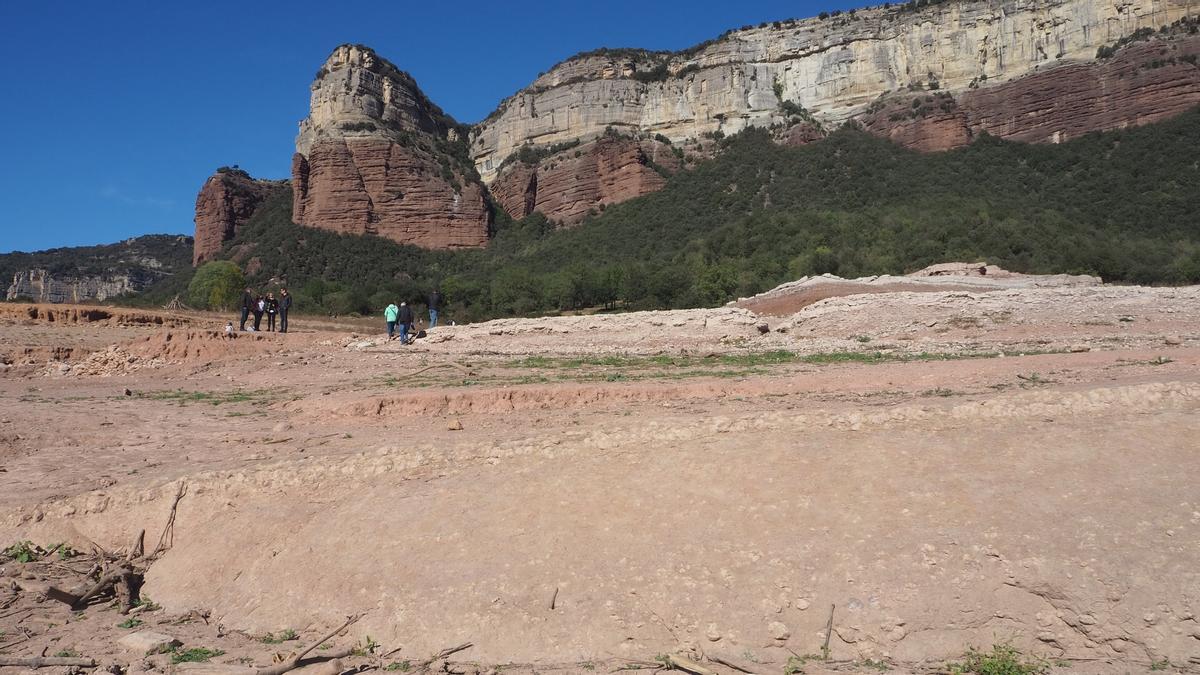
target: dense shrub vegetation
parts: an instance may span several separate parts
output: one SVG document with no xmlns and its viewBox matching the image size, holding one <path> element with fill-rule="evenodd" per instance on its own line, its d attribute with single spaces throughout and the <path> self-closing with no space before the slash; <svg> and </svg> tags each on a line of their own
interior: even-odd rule
<svg viewBox="0 0 1200 675">
<path fill-rule="evenodd" d="M 192 306 L 199 309 L 227 310 L 236 306 L 241 297 L 245 284 L 244 276 L 236 264 L 225 259 L 207 263 L 197 268 L 188 285 L 188 298 Z"/>
<path fill-rule="evenodd" d="M 426 251 L 376 238 L 344 236 L 292 225 L 288 195 L 272 199 L 253 217 L 227 251 L 246 250 L 262 262 L 257 282 L 271 275 L 287 275 L 301 311 L 374 312 L 396 298 L 419 302 L 433 285 L 440 284 L 454 320 L 598 307 L 659 308 L 713 305 L 804 275 L 832 272 L 845 276 L 907 272 L 938 261 L 984 260 L 1018 271 L 1092 273 L 1114 282 L 1175 283 L 1200 281 L 1200 158 L 1191 149 L 1200 146 L 1200 110 L 1170 121 L 1136 129 L 1091 135 L 1060 145 L 1026 145 L 984 136 L 965 149 L 942 153 L 916 154 L 852 128 L 838 131 L 822 142 L 799 148 L 777 146 L 764 131 L 749 131 L 724 140 L 721 156 L 672 177 L 663 191 L 610 207 L 574 229 L 557 230 L 537 213 L 516 223 L 498 212 L 495 239 L 485 251 Z"/>
</svg>

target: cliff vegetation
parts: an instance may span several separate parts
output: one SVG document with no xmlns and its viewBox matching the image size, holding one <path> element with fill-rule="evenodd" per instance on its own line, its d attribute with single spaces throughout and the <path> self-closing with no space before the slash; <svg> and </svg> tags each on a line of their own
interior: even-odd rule
<svg viewBox="0 0 1200 675">
<path fill-rule="evenodd" d="M 803 275 L 831 272 L 847 276 L 907 272 L 939 261 L 983 259 L 1020 272 L 1096 273 L 1107 280 L 1146 283 L 1200 282 L 1200 163 L 1189 149 L 1200 145 L 1200 109 L 1175 119 L 1131 130 L 1093 134 L 1059 145 L 1022 144 L 983 136 L 967 147 L 945 153 L 919 154 L 852 128 L 839 130 L 822 142 L 799 148 L 776 146 L 766 132 L 751 130 L 723 140 L 724 150 L 716 159 L 672 176 L 662 191 L 607 208 L 573 229 L 557 230 L 537 213 L 517 222 L 497 213 L 495 240 L 483 251 L 429 251 L 376 238 L 341 235 L 292 225 L 287 195 L 272 198 L 246 223 L 225 254 L 259 258 L 257 278 L 286 275 L 301 307 L 335 313 L 374 312 L 396 298 L 419 302 L 431 286 L 439 283 L 450 304 L 450 316 L 465 319 L 593 308 L 667 308 L 717 304 Z"/>
</svg>

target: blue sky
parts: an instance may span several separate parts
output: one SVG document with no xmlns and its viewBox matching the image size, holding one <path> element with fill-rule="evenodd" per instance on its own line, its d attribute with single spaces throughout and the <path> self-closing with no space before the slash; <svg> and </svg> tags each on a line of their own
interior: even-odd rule
<svg viewBox="0 0 1200 675">
<path fill-rule="evenodd" d="M 835 0 L 735 2 L 722 1 L 490 2 L 220 2 L 49 2 L 0 1 L 0 252 L 113 242 L 146 233 L 191 233 L 195 195 L 205 178 L 221 165 L 238 164 L 256 177 L 287 178 L 297 122 L 307 114 L 308 87 L 316 70 L 335 46 L 348 42 L 364 43 L 414 75 L 424 92 L 463 123 L 481 120 L 501 100 L 568 55 L 603 46 L 678 50 L 742 25 L 863 5 Z"/>
</svg>

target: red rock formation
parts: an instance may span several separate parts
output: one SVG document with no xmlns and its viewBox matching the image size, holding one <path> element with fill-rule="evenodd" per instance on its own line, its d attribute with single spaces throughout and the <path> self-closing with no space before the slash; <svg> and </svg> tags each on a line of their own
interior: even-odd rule
<svg viewBox="0 0 1200 675">
<path fill-rule="evenodd" d="M 490 187 L 493 200 L 511 216 L 517 220 L 534 212 L 536 208 L 538 177 L 538 168 L 521 162 L 516 162 L 511 166 L 505 167 L 502 174 Z"/>
<path fill-rule="evenodd" d="M 243 172 L 236 170 L 220 170 L 207 180 L 198 194 L 195 215 L 195 234 L 193 248 L 193 265 L 197 266 L 214 258 L 220 251 L 224 242 L 234 238 L 238 229 L 270 194 L 285 187 L 281 182 L 255 180 Z"/>
<path fill-rule="evenodd" d="M 604 137 L 595 141 L 562 152 L 540 161 L 537 169 L 518 162 L 504 169 L 491 187 L 493 197 L 513 218 L 521 218 L 537 210 L 551 220 L 564 225 L 580 223 L 588 214 L 608 205 L 618 203 L 659 190 L 667 181 L 654 165 L 669 173 L 679 170 L 681 164 L 669 145 L 655 140 Z"/>
<path fill-rule="evenodd" d="M 455 171 L 450 181 L 443 175 L 445 171 L 433 154 L 422 148 L 403 145 L 378 137 L 320 139 L 311 148 L 307 156 L 296 154 L 293 159 L 293 220 L 298 224 L 351 234 L 369 234 L 428 248 L 478 247 L 487 244 L 490 214 L 481 185 Z"/>
<path fill-rule="evenodd" d="M 302 122 L 292 166 L 294 223 L 341 233 L 373 235 L 428 248 L 476 247 L 486 245 L 490 231 L 491 213 L 483 187 L 471 167 L 456 155 L 456 147 L 464 142 L 461 129 L 420 91 L 413 78 L 362 45 L 343 45 L 335 49 L 320 70 L 311 88 L 309 117 Z"/>
<path fill-rule="evenodd" d="M 1200 37 L 1166 41 L 1154 40 L 1127 46 L 1110 59 L 1057 67 L 1000 85 L 969 91 L 957 101 L 926 92 L 894 97 L 861 119 L 865 128 L 908 147 L 924 151 L 944 150 L 964 145 L 981 133 L 1024 142 L 1060 142 L 1091 132 L 1144 124 L 1172 117 L 1200 104 L 1200 68 L 1194 62 L 1200 52 Z"/>
<path fill-rule="evenodd" d="M 801 122 L 786 129 L 778 139 L 781 144 L 794 147 L 804 146 L 825 138 L 825 132 L 817 125 L 810 122 Z"/>
</svg>

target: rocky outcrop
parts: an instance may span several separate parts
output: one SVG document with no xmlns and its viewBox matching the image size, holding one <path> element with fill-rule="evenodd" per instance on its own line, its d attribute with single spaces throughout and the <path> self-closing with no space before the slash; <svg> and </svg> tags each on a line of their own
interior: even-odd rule
<svg viewBox="0 0 1200 675">
<path fill-rule="evenodd" d="M 312 87 L 310 115 L 301 124 L 292 165 L 294 222 L 346 234 L 375 235 L 428 248 L 478 247 L 487 244 L 491 213 L 483 187 L 466 155 L 465 132 L 421 92 L 411 77 L 363 46 L 345 45 L 336 49 L 321 69 Z"/>
<path fill-rule="evenodd" d="M 1110 58 L 1085 64 L 1068 64 L 993 87 L 968 90 L 956 99 L 944 92 L 897 95 L 878 105 L 861 119 L 865 128 L 907 147 L 925 151 L 944 150 L 964 145 L 981 133 L 1024 142 L 1061 142 L 1090 132 L 1138 125 L 1169 118 L 1200 104 L 1200 36 L 1175 39 L 1154 39 L 1126 46 Z"/>
<path fill-rule="evenodd" d="M 27 299 L 35 302 L 52 303 L 76 303 L 88 301 L 101 301 L 140 291 L 159 277 L 146 272 L 107 276 L 55 275 L 45 269 L 33 269 L 16 272 L 6 292 L 6 300 Z"/>
<path fill-rule="evenodd" d="M 0 255 L 0 278 L 12 280 L 3 294 L 6 300 L 27 300 L 50 303 L 101 301 L 139 292 L 158 281 L 188 267 L 192 250 L 192 238 L 172 235 L 147 235 L 108 245 L 61 248 L 32 253 L 17 252 Z"/>
<path fill-rule="evenodd" d="M 256 180 L 240 169 L 223 167 L 206 180 L 197 197 L 195 216 L 195 232 L 193 254 L 193 265 L 197 266 L 215 258 L 226 241 L 233 239 L 241 225 L 246 222 L 262 202 L 273 193 L 286 188 L 286 184 L 278 181 Z"/>
<path fill-rule="evenodd" d="M 976 2 L 939 3 L 914 11 L 904 6 L 865 9 L 832 17 L 780 22 L 730 32 L 718 40 L 675 54 L 616 49 L 581 55 L 556 66 L 509 99 L 472 131 L 471 153 L 485 182 L 497 179 L 501 162 L 527 143 L 543 146 L 598 137 L 608 126 L 630 133 L 661 133 L 676 143 L 712 132 L 734 133 L 748 126 L 767 126 L 784 121 L 787 105 L 807 109 L 820 123 L 838 123 L 863 112 L 882 94 L 933 83 L 956 96 L 978 86 L 981 97 L 988 88 L 1061 65 L 1094 60 L 1098 49 L 1143 29 L 1157 29 L 1198 13 L 1193 0 L 983 0 Z"/>
<path fill-rule="evenodd" d="M 537 162 L 535 167 L 519 160 L 503 168 L 491 188 L 494 199 L 514 218 L 521 218 L 537 210 L 558 224 L 572 225 L 610 205 L 659 190 L 667 183 L 665 175 L 678 171 L 682 164 L 670 146 L 658 140 L 638 140 L 626 137 L 606 136 L 591 142 L 555 153 Z"/>
</svg>

